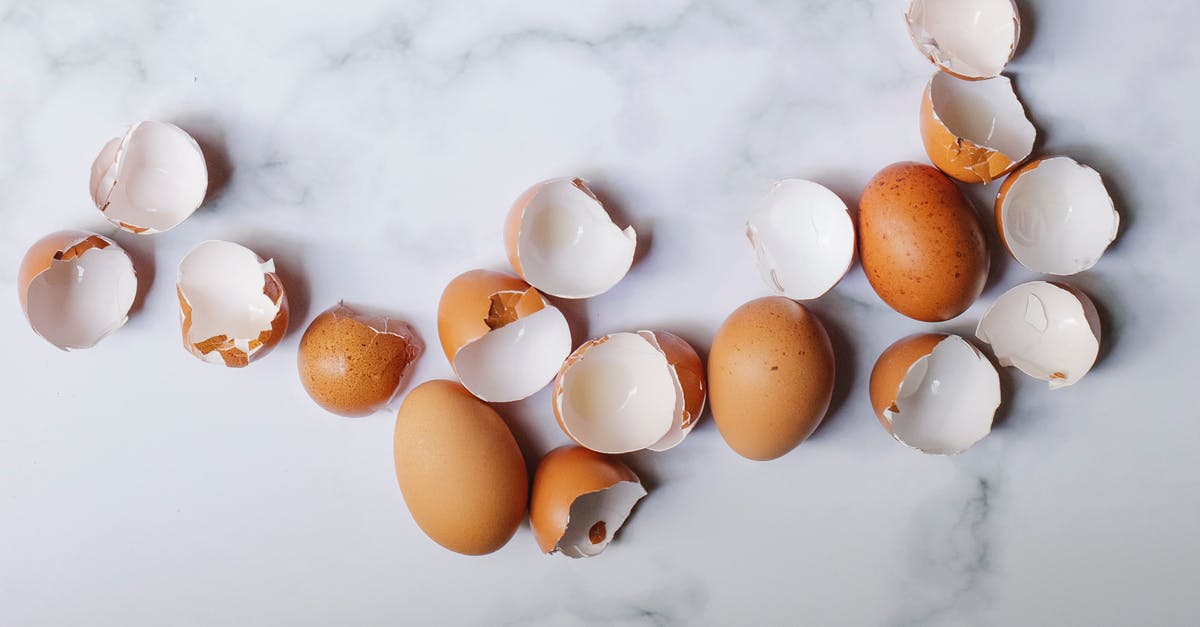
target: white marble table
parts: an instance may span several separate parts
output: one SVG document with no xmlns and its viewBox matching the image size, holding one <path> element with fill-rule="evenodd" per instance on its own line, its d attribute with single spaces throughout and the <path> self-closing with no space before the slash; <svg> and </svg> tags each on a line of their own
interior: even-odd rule
<svg viewBox="0 0 1200 627">
<path fill-rule="evenodd" d="M 419 364 L 418 380 L 451 374 L 437 347 L 434 313 L 440 289 L 455 273 L 474 267 L 505 268 L 499 229 L 509 202 L 530 182 L 557 175 L 588 176 L 649 242 L 631 274 L 614 291 L 572 309 L 581 337 L 615 330 L 668 327 L 705 348 L 725 314 L 764 292 L 741 228 L 748 208 L 780 176 L 820 180 L 853 203 L 870 174 L 892 161 L 923 158 L 917 127 L 918 97 L 933 68 L 907 42 L 900 0 L 575 2 L 498 3 L 413 1 L 333 2 L 99 3 L 0 1 L 0 278 L 3 355 L 0 380 L 0 625 L 646 624 L 997 625 L 1196 624 L 1195 587 L 1200 549 L 1200 416 L 1196 359 L 1200 215 L 1194 199 L 1200 47 L 1192 33 L 1200 12 L 1193 1 L 1023 0 L 1027 37 L 1010 71 L 1043 137 L 1041 152 L 1066 153 L 1099 168 L 1119 201 L 1121 238 L 1095 269 L 1070 280 L 1098 300 L 1107 329 L 1101 363 L 1080 385 L 1056 392 L 1008 370 L 1002 423 L 980 446 L 957 458 L 925 457 L 892 442 L 871 416 L 864 387 L 875 356 L 894 339 L 925 327 L 969 333 L 987 301 L 1032 275 L 999 254 L 984 298 L 958 320 L 930 327 L 902 318 L 881 304 L 858 269 L 816 306 L 834 337 L 840 369 L 834 409 L 813 439 L 775 463 L 746 462 L 727 448 L 709 419 L 677 450 L 629 457 L 652 490 L 608 552 L 585 562 L 540 555 L 527 526 L 496 555 L 471 559 L 442 550 L 420 532 L 405 510 L 392 470 L 391 412 L 353 421 L 324 414 L 302 392 L 293 361 L 300 330 L 317 313 L 342 298 L 394 310 L 415 323 L 432 349 Z M 30 241 L 64 227 L 110 230 L 89 203 L 86 176 L 96 150 L 127 123 L 147 118 L 175 121 L 201 138 L 223 183 L 216 198 L 178 229 L 153 237 L 114 236 L 135 255 L 145 290 L 129 325 L 91 351 L 59 353 L 27 329 L 14 296 L 17 261 Z M 180 348 L 173 286 L 176 263 L 189 247 L 207 238 L 233 239 L 275 258 L 293 302 L 294 329 L 274 354 L 240 372 L 203 364 Z M 564 442 L 543 394 L 502 409 L 531 459 Z M 996 189 L 972 189 L 982 212 Z"/>
</svg>

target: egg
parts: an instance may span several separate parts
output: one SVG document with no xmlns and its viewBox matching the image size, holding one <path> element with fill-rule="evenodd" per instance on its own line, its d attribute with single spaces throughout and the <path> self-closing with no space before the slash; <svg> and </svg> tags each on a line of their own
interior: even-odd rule
<svg viewBox="0 0 1200 627">
<path fill-rule="evenodd" d="M 467 555 L 481 555 L 496 551 L 507 543 L 524 519 L 528 497 L 528 474 L 518 445 L 503 419 L 489 406 L 475 397 L 456 381 L 434 380 L 419 385 L 408 394 L 398 412 L 394 434 L 394 454 L 397 479 L 405 502 L 414 521 L 433 540 L 447 549 Z"/>
<path fill-rule="evenodd" d="M 953 182 L 933 167 L 915 163 L 896 163 L 882 170 L 871 179 L 861 197 L 859 214 L 860 256 L 862 266 L 872 287 L 884 302 L 900 313 L 914 319 L 929 322 L 947 321 L 963 313 L 981 293 L 986 283 L 990 261 L 986 242 L 979 219 L 968 201 Z"/>
<path fill-rule="evenodd" d="M 709 397 L 713 419 L 726 442 L 739 454 L 753 460 L 771 460 L 786 454 L 806 439 L 820 424 L 830 404 L 835 380 L 835 357 L 829 337 L 820 320 L 802 305 L 783 297 L 765 297 L 742 305 L 727 318 L 716 333 L 709 356 L 708 369 Z"/>
<path fill-rule="evenodd" d="M 636 503 L 647 494 L 637 475 L 616 458 L 576 446 L 564 446 L 552 451 L 542 458 L 534 475 L 530 507 L 530 525 L 540 548 L 545 553 L 559 552 L 572 558 L 593 557 L 604 550 L 624 523 Z"/>
<path fill-rule="evenodd" d="M 423 344 L 411 326 L 406 323 L 383 315 L 369 314 L 340 303 L 317 316 L 309 325 L 300 341 L 297 356 L 300 379 L 305 390 L 316 403 L 331 413 L 349 417 L 365 416 L 387 406 L 399 392 L 423 350 Z"/>
</svg>

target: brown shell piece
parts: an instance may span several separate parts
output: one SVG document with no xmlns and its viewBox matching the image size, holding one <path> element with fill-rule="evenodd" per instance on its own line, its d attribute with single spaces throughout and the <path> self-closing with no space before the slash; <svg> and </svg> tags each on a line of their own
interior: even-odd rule
<svg viewBox="0 0 1200 627">
<path fill-rule="evenodd" d="M 193 310 L 182 289 L 177 286 L 177 295 L 180 305 L 182 338 L 184 346 L 190 353 L 204 361 L 214 361 L 207 356 L 215 352 L 226 367 L 241 368 L 269 353 L 285 335 L 289 320 L 289 307 L 282 283 L 275 272 L 264 272 L 264 293 L 278 309 L 269 329 L 262 330 L 259 335 L 248 342 L 248 351 L 240 348 L 236 345 L 237 338 L 230 338 L 225 333 L 194 342 L 190 341 Z"/>
<path fill-rule="evenodd" d="M 636 475 L 615 457 L 595 452 L 580 446 L 563 446 L 552 451 L 542 458 L 535 473 L 530 506 L 530 525 L 540 548 L 545 554 L 555 551 L 567 528 L 572 504 L 581 496 L 610 488 L 620 482 L 640 482 Z M 604 529 L 592 529 L 592 533 L 599 531 L 602 539 Z"/>
<path fill-rule="evenodd" d="M 684 394 L 684 414 L 682 428 L 689 428 L 701 417 L 706 396 L 706 376 L 704 366 L 699 356 L 690 344 L 675 334 L 664 331 L 653 331 L 655 339 L 678 377 Z"/>
<path fill-rule="evenodd" d="M 446 287 L 439 302 L 438 313 L 438 328 L 440 341 L 447 360 L 453 363 L 455 354 L 464 346 L 485 335 L 490 331 L 530 315 L 545 308 L 546 303 L 541 294 L 520 279 L 507 273 L 485 270 L 472 270 L 457 276 Z"/>
<path fill-rule="evenodd" d="M 895 410 L 895 401 L 900 386 L 913 363 L 932 352 L 935 346 L 948 336 L 944 334 L 932 333 L 910 335 L 894 343 L 882 352 L 872 369 L 869 385 L 869 393 L 872 407 L 879 422 L 891 434 L 892 424 L 884 417 L 884 411 L 890 409 Z"/>
</svg>

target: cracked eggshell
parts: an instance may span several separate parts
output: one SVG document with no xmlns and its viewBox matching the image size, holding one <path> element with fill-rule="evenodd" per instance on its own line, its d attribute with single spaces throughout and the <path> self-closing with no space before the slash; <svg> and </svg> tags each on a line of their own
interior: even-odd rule
<svg viewBox="0 0 1200 627">
<path fill-rule="evenodd" d="M 525 518 L 529 487 L 528 475 L 520 449 L 506 423 L 490 406 L 473 396 L 459 382 L 435 380 L 420 384 L 408 394 L 398 412 L 394 434 L 394 455 L 397 480 L 405 502 L 415 522 L 430 538 L 447 549 L 466 555 L 481 555 L 496 551 L 507 543 Z"/>
<path fill-rule="evenodd" d="M 1032 154 L 1037 130 L 1029 119 L 1008 78 L 1003 76 L 977 81 L 964 81 L 940 72 L 932 77 L 924 93 L 920 113 L 921 134 L 926 151 L 932 163 L 948 175 L 965 183 L 988 183 L 1012 171 Z"/>
<path fill-rule="evenodd" d="M 366 416 L 390 404 L 402 389 L 424 347 L 414 329 L 406 323 L 383 315 L 364 313 L 341 302 L 315 317 L 300 340 L 297 357 L 300 380 L 309 396 L 325 410 L 346 417 Z"/>
<path fill-rule="evenodd" d="M 514 204 L 506 219 L 504 240 L 508 258 L 515 272 L 531 285 L 546 294 L 571 299 L 589 298 L 607 292 L 625 276 L 632 264 L 636 246 L 636 234 L 632 226 L 622 229 L 615 224 L 600 201 L 582 179 L 559 178 L 538 183 L 521 195 Z"/>
<path fill-rule="evenodd" d="M 1074 274 L 1092 268 L 1116 237 L 1120 221 L 1119 215 L 1099 173 L 1093 169 L 1068 157 L 1044 157 L 1031 162 L 1012 173 L 1001 186 L 995 202 L 995 213 L 998 230 L 1005 245 L 1019 263 L 1036 272 L 1063 276 Z"/>
<path fill-rule="evenodd" d="M 178 269 L 177 294 L 180 305 L 182 335 L 185 348 L 202 361 L 233 367 L 243 367 L 269 353 L 287 331 L 289 309 L 284 289 L 271 260 L 264 260 L 252 251 L 235 243 L 210 239 L 194 247 L 181 261 Z"/>
<path fill-rule="evenodd" d="M 18 296 L 23 311 L 34 332 L 62 350 L 90 348 L 125 324 L 137 292 L 137 277 L 131 260 L 126 252 L 111 239 L 90 232 L 76 231 L 59 231 L 46 236 L 33 244 L 22 259 L 18 273 Z"/>
<path fill-rule="evenodd" d="M 756 252 L 758 269 L 765 283 L 777 293 L 797 300 L 810 300 L 820 297 L 834 287 L 849 269 L 855 250 L 855 231 L 853 221 L 844 202 L 834 193 L 820 184 L 800 179 L 788 179 L 777 182 L 770 193 L 752 212 L 746 224 L 746 235 Z"/>
<path fill-rule="evenodd" d="M 917 163 L 898 163 L 887 167 L 873 177 L 862 194 L 859 215 L 859 247 L 861 263 L 871 285 L 883 301 L 903 315 L 925 322 L 945 321 L 960 315 L 976 300 L 985 286 L 990 265 L 987 244 L 979 219 L 969 202 L 955 184 L 935 168 Z"/>
<path fill-rule="evenodd" d="M 1099 317 L 1093 302 L 1082 292 L 1072 287 L 1048 282 L 1036 281 L 1019 285 L 1002 294 L 980 321 L 976 333 L 978 339 L 990 345 L 1001 366 L 1012 366 L 1037 379 L 1048 382 L 1051 390 L 1074 384 L 1090 371 L 1098 356 L 1101 337 Z"/>
<path fill-rule="evenodd" d="M 705 378 L 700 358 L 689 344 L 677 336 L 663 331 L 642 331 L 635 333 L 614 333 L 586 342 L 567 358 L 555 379 L 552 400 L 555 416 L 564 433 L 580 445 L 601 453 L 625 453 L 643 449 L 662 451 L 674 447 L 691 431 L 702 412 L 705 398 Z"/>
<path fill-rule="evenodd" d="M 636 475 L 618 459 L 578 446 L 564 446 L 549 452 L 540 462 L 534 476 L 530 505 L 530 524 L 542 553 L 560 552 L 572 558 L 593 557 L 604 550 L 624 523 L 636 503 L 648 493 Z"/>
<path fill-rule="evenodd" d="M 154 121 L 145 121 L 134 124 L 123 137 L 113 138 L 104 146 L 92 165 L 90 188 L 92 198 L 96 206 L 112 224 L 132 233 L 147 234 L 169 230 L 188 218 L 202 203 L 207 192 L 208 174 L 204 156 L 198 144 L 189 134 L 173 124 Z"/>
<path fill-rule="evenodd" d="M 563 314 L 527 283 L 509 274 L 485 270 L 473 270 L 459 275 L 448 284 L 441 297 L 438 310 L 438 329 L 443 351 L 461 381 L 474 394 L 487 402 L 508 402 L 524 399 L 545 387 L 554 377 L 564 359 L 570 354 L 572 342 L 569 326 Z"/>
<path fill-rule="evenodd" d="M 872 406 L 881 424 L 896 440 L 909 447 L 930 454 L 957 454 L 967 450 L 988 435 L 1001 400 L 998 374 L 989 360 L 971 344 L 959 336 L 933 333 L 913 335 L 899 340 L 881 354 L 871 373 L 869 389 Z"/>
<path fill-rule="evenodd" d="M 906 20 L 913 43 L 922 54 L 943 71 L 961 79 L 970 80 L 986 79 L 999 75 L 1013 56 L 1020 38 L 1020 16 L 1014 0 L 912 0 L 906 13 Z"/>
<path fill-rule="evenodd" d="M 781 457 L 803 442 L 818 426 L 827 412 L 832 396 L 835 379 L 835 358 L 829 336 L 819 319 L 800 304 L 782 297 L 766 297 L 749 302 L 735 310 L 724 322 L 716 333 L 708 361 L 709 394 L 713 418 L 722 436 L 734 451 L 748 459 L 764 461 Z"/>
</svg>

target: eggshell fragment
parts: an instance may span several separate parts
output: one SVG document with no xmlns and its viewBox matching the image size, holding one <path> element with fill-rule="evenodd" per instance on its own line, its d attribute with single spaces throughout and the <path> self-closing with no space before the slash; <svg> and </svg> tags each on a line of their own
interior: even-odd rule
<svg viewBox="0 0 1200 627">
<path fill-rule="evenodd" d="M 552 399 L 555 415 L 564 432 L 576 442 L 592 450 L 605 453 L 624 453 L 648 448 L 659 452 L 674 447 L 691 431 L 703 410 L 705 378 L 699 356 L 683 339 L 666 332 L 641 331 L 636 333 L 614 333 L 587 342 L 569 356 L 556 376 Z"/>
<path fill-rule="evenodd" d="M 570 354 L 572 341 L 569 326 L 562 312 L 547 302 L 539 292 L 520 279 L 504 273 L 474 269 L 453 279 L 443 292 L 438 308 L 438 330 L 444 352 L 462 382 L 473 394 L 488 402 L 506 402 L 520 400 L 537 392 L 553 379 L 563 361 Z"/>
<path fill-rule="evenodd" d="M 953 178 L 966 183 L 989 183 L 1013 170 L 1032 153 L 1036 137 L 1036 129 L 1029 119 L 1008 78 L 1003 76 L 977 81 L 962 81 L 940 71 L 932 77 L 924 93 L 921 109 L 921 133 L 926 152 L 934 165 Z"/>
<path fill-rule="evenodd" d="M 994 77 L 1000 74 L 1013 55 L 1020 37 L 1020 16 L 1014 0 L 912 0 L 906 15 L 910 36 L 919 51 L 942 70 L 961 79 L 974 80 Z"/>
<path fill-rule="evenodd" d="M 480 555 L 493 552 L 505 545 L 525 518 L 529 487 L 528 475 L 520 449 L 504 421 L 490 406 L 474 397 L 458 382 L 436 380 L 423 383 L 410 392 L 399 409 L 394 435 L 394 451 L 397 480 L 407 506 L 415 522 L 435 542 L 453 551 L 468 555 Z"/>
<path fill-rule="evenodd" d="M 366 416 L 390 404 L 402 388 L 423 350 L 423 344 L 412 327 L 406 323 L 383 315 L 362 312 L 340 302 L 316 317 L 309 325 L 300 341 L 297 358 L 301 382 L 309 395 L 318 405 L 330 412 L 347 417 Z"/>
<path fill-rule="evenodd" d="M 798 179 L 788 179 L 777 182 L 768 196 L 755 209 L 746 223 L 746 234 L 757 254 L 758 268 L 765 283 L 777 293 L 794 299 L 807 300 L 818 298 L 834 287 L 849 269 L 855 249 L 854 225 L 844 202 L 830 190 L 814 182 Z"/>
<path fill-rule="evenodd" d="M 505 227 L 505 246 L 512 268 L 531 285 L 546 294 L 570 299 L 589 298 L 608 291 L 625 276 L 632 264 L 636 245 L 636 233 L 632 227 L 622 229 L 614 223 L 603 205 L 582 179 L 559 178 L 538 183 L 520 196 L 509 212 Z"/>
<path fill-rule="evenodd" d="M 803 442 L 820 424 L 830 404 L 835 380 L 835 358 L 829 336 L 818 318 L 801 305 L 784 297 L 768 297 L 749 302 L 735 310 L 722 324 L 714 339 L 708 362 L 709 390 L 713 418 L 722 436 L 734 451 L 748 459 L 764 461 L 781 457 Z"/>
<path fill-rule="evenodd" d="M 859 246 L 861 263 L 869 281 L 882 300 L 901 314 L 921 321 L 934 322 L 948 320 L 961 314 L 975 301 L 985 286 L 990 265 L 987 244 L 979 219 L 967 199 L 953 182 L 934 168 L 917 163 L 898 163 L 887 167 L 873 177 L 861 196 L 859 216 Z"/>
<path fill-rule="evenodd" d="M 1001 366 L 1014 366 L 1026 374 L 1049 383 L 1050 390 L 1074 384 L 1092 368 L 1098 356 L 1101 332 L 1098 314 L 1093 303 L 1084 293 L 1069 286 L 1039 281 L 1018 285 L 1001 295 L 981 320 L 976 331 L 977 338 L 991 346 Z"/>
<path fill-rule="evenodd" d="M 945 455 L 962 453 L 981 440 L 990 432 L 995 413 L 1000 403 L 999 377 L 991 362 L 968 342 L 959 336 L 939 334 L 921 334 L 907 337 L 895 343 L 881 354 L 871 374 L 870 387 L 871 402 L 881 423 L 897 441 L 925 453 Z"/>
<path fill-rule="evenodd" d="M 593 557 L 604 550 L 624 523 L 636 503 L 647 494 L 636 474 L 615 458 L 577 446 L 565 446 L 551 451 L 540 462 L 534 476 L 530 507 L 530 524 L 539 546 L 544 553 L 560 552 L 572 558 Z"/>
<path fill-rule="evenodd" d="M 177 293 L 180 304 L 181 322 L 184 345 L 189 352 L 205 362 L 234 367 L 243 367 L 267 354 L 282 338 L 288 326 L 288 305 L 284 290 L 271 259 L 264 261 L 252 251 L 235 243 L 210 239 L 194 247 L 181 261 L 178 272 Z"/>
<path fill-rule="evenodd" d="M 36 333 L 62 350 L 89 348 L 125 324 L 137 292 L 137 277 L 131 260 L 125 251 L 109 238 L 83 231 L 60 231 L 46 236 L 32 245 L 22 260 L 18 276 L 19 300 L 26 318 Z"/>
<path fill-rule="evenodd" d="M 93 162 L 90 187 L 93 201 L 109 221 L 123 229 L 135 233 L 157 233 L 174 227 L 191 215 L 203 202 L 208 187 L 208 172 L 203 153 L 195 140 L 179 127 L 165 122 L 145 121 L 134 124 L 123 137 L 111 139 Z"/>
<path fill-rule="evenodd" d="M 1033 161 L 1012 173 L 1000 188 L 995 204 L 997 227 L 1007 248 L 1022 265 L 1037 272 L 1058 275 L 1070 275 L 1092 268 L 1116 237 L 1120 220 L 1112 199 L 1099 174 L 1091 168 L 1067 157 L 1045 157 Z"/>
</svg>

